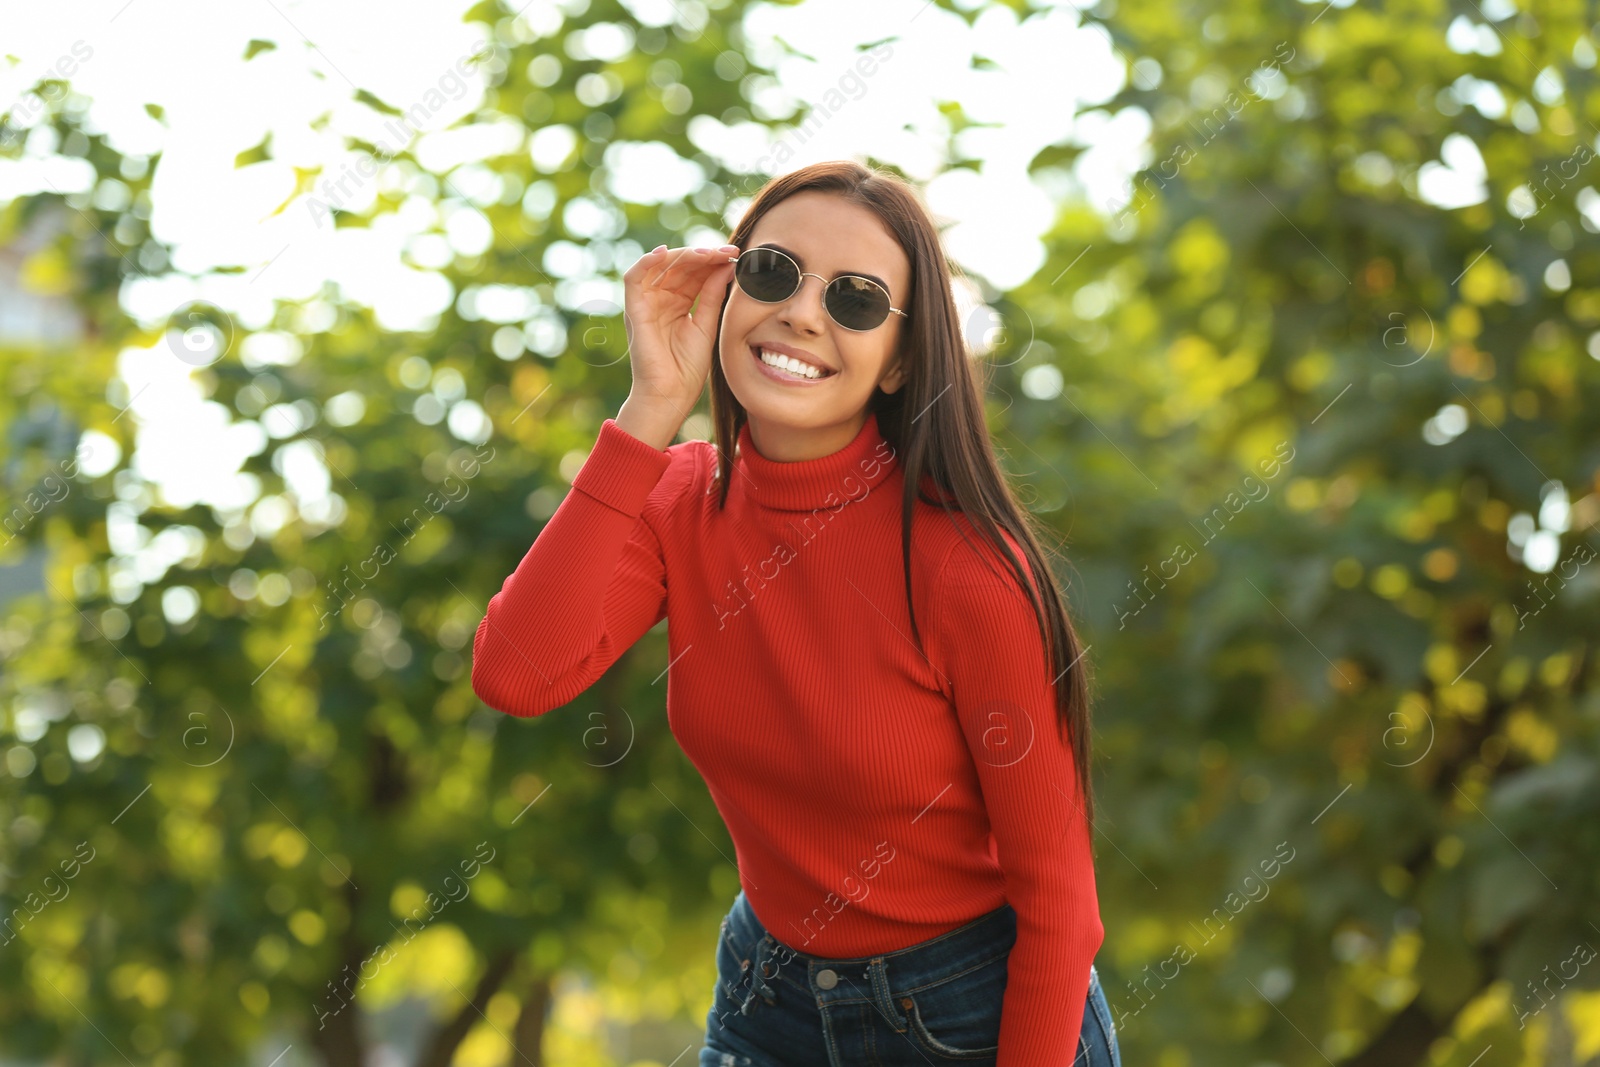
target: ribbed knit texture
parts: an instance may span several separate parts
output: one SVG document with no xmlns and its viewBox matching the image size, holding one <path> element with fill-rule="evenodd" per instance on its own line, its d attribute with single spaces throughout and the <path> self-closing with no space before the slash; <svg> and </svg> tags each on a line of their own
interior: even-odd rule
<svg viewBox="0 0 1600 1067">
<path fill-rule="evenodd" d="M 1070 747 L 1058 729 L 1052 677 L 1032 610 L 1001 557 L 936 507 L 918 502 L 913 525 L 912 591 L 928 659 L 913 644 L 904 583 L 899 521 L 904 471 L 871 415 L 854 441 L 831 456 L 796 462 L 767 461 L 742 428 L 726 510 L 718 511 L 715 448 L 695 440 L 656 450 L 607 420 L 567 496 L 490 603 L 475 636 L 472 685 L 486 705 L 515 716 L 537 716 L 574 700 L 655 622 L 669 618 L 668 722 L 677 741 L 704 778 L 735 844 L 741 883 L 762 924 L 784 945 L 813 956 L 856 958 L 901 949 L 950 931 L 1010 900 L 1019 921 L 1010 955 L 998 1060 L 1000 1067 L 1069 1067 L 1075 1058 L 1092 963 L 1103 938 L 1089 838 Z"/>
</svg>

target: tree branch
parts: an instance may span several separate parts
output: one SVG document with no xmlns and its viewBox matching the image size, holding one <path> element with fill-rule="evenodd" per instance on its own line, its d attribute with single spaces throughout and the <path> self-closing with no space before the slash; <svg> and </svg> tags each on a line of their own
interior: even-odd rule
<svg viewBox="0 0 1600 1067">
<path fill-rule="evenodd" d="M 549 974 L 539 974 L 530 981 L 512 1037 L 512 1050 L 506 1067 L 545 1067 L 542 1052 L 542 1041 L 551 989 L 551 980 Z"/>
<path fill-rule="evenodd" d="M 1434 1013 L 1425 1006 L 1420 995 L 1393 1017 L 1362 1051 L 1342 1063 L 1341 1067 L 1407 1067 L 1428 1062 L 1428 1054 L 1432 1043 L 1449 1031 L 1460 1012 L 1499 977 L 1501 957 L 1506 947 L 1520 932 L 1526 920 L 1506 926 L 1497 937 L 1479 947 L 1477 954 L 1482 965 L 1478 980 L 1465 996 L 1443 1011 Z"/>
<path fill-rule="evenodd" d="M 485 969 L 469 1002 L 450 1022 L 438 1031 L 416 1063 L 416 1067 L 449 1067 L 457 1048 L 475 1023 L 481 1018 L 486 1018 L 484 1011 L 490 999 L 499 989 L 515 964 L 517 956 L 515 949 L 506 949 L 492 958 Z"/>
<path fill-rule="evenodd" d="M 340 977 L 347 973 L 359 974 L 359 970 L 368 953 L 368 947 L 357 938 L 355 917 L 358 913 L 360 890 L 347 878 L 345 894 L 351 919 L 341 937 L 342 965 L 318 996 L 309 1030 L 309 1040 L 329 1067 L 366 1067 L 366 1050 L 359 1022 L 359 1009 L 349 987 L 340 984 Z"/>
</svg>

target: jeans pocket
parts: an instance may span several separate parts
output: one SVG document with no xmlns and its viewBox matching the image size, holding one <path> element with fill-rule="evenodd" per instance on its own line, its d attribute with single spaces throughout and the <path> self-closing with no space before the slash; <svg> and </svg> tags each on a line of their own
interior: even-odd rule
<svg viewBox="0 0 1600 1067">
<path fill-rule="evenodd" d="M 706 1016 L 702 1048 L 699 1053 L 697 1067 L 749 1067 L 754 1061 L 745 1050 L 747 1035 L 740 1030 L 743 1021 L 740 1010 L 743 999 L 741 994 L 739 962 L 743 957 L 733 927 L 725 917 L 719 933 L 715 957 L 717 974 L 712 1004 Z"/>
<path fill-rule="evenodd" d="M 1090 989 L 1086 1012 L 1092 1011 L 1098 1022 L 1104 1038 L 1104 1046 L 1108 1067 L 1120 1067 L 1121 1062 L 1116 1030 L 1109 1004 L 1096 973 L 1092 972 Z"/>
<path fill-rule="evenodd" d="M 895 1002 L 907 1016 L 910 1034 L 919 1047 L 930 1054 L 952 1060 L 992 1059 L 997 1053 L 1009 953 L 1005 953 L 962 973 L 898 995 Z"/>
<path fill-rule="evenodd" d="M 723 1025 L 731 1015 L 751 1015 L 755 1009 L 754 1001 L 759 998 L 770 1004 L 776 999 L 773 984 L 778 961 L 771 959 L 774 942 L 770 935 L 761 932 L 759 928 L 730 916 L 724 919 L 716 953 L 717 973 L 717 997 L 713 1007 L 713 1015 L 723 1020 Z"/>
</svg>

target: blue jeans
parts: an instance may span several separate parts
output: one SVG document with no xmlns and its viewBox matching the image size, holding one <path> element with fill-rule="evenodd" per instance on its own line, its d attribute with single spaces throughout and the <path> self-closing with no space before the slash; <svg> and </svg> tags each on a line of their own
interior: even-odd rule
<svg viewBox="0 0 1600 1067">
<path fill-rule="evenodd" d="M 996 1064 L 1008 957 L 1016 935 L 1016 915 L 1009 903 L 947 933 L 904 949 L 871 957 L 831 960 L 797 952 L 780 943 L 761 925 L 741 889 L 722 925 L 716 954 L 718 978 L 698 1067 L 856 1067 L 867 1064 L 883 1067 L 926 1067 L 930 1064 Z M 1071 1067 L 1121 1067 L 1113 1018 L 1093 966 L 1076 1057 Z"/>
</svg>

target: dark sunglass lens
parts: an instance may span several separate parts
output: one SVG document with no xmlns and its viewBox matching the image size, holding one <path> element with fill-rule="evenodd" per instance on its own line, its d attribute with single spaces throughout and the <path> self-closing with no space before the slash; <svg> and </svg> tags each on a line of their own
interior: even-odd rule
<svg viewBox="0 0 1600 1067">
<path fill-rule="evenodd" d="M 882 288 L 865 279 L 846 277 L 837 279 L 829 285 L 827 293 L 827 307 L 837 322 L 846 328 L 859 331 L 870 330 L 881 324 L 889 314 L 890 302 L 888 296 Z"/>
<path fill-rule="evenodd" d="M 791 259 L 773 250 L 757 248 L 748 250 L 740 257 L 736 269 L 737 281 L 746 294 L 757 300 L 768 302 L 780 301 L 792 295 L 798 285 L 798 271 Z"/>
</svg>

